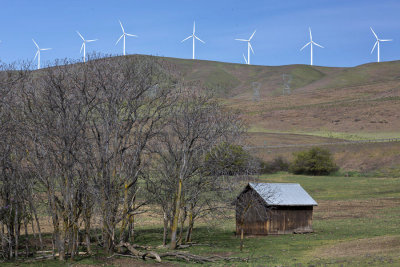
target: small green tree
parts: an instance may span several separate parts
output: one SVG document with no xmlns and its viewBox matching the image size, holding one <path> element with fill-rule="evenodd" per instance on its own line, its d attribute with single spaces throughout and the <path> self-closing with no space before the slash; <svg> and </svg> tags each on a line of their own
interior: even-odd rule
<svg viewBox="0 0 400 267">
<path fill-rule="evenodd" d="M 334 162 L 330 152 L 326 149 L 316 147 L 309 150 L 300 152 L 294 153 L 294 159 L 290 166 L 289 171 L 295 174 L 322 175 L 327 175 L 333 172 L 338 170 L 338 166 Z"/>
<path fill-rule="evenodd" d="M 205 156 L 205 168 L 214 175 L 218 175 L 227 174 L 227 175 L 244 174 L 250 172 L 252 172 L 254 168 L 251 168 L 253 164 L 253 158 L 242 146 L 226 142 L 221 142 L 210 150 Z"/>
</svg>

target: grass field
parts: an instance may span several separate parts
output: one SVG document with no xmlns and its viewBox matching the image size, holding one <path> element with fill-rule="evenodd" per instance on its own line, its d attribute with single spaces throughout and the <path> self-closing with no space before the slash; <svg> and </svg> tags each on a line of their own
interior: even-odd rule
<svg viewBox="0 0 400 267">
<path fill-rule="evenodd" d="M 185 81 L 200 81 L 206 89 L 214 93 L 215 97 L 225 106 L 240 110 L 252 136 L 249 140 L 250 145 L 301 144 L 332 142 L 339 140 L 349 140 L 354 141 L 393 138 L 399 138 L 400 120 L 398 109 L 400 102 L 400 61 L 372 63 L 349 68 L 341 68 L 300 65 L 274 66 L 260 66 L 197 60 L 187 60 L 172 58 L 162 58 L 174 65 Z M 387 145 L 372 145 L 361 153 L 353 154 L 361 150 L 357 147 L 351 146 L 335 148 L 335 158 L 342 169 L 366 172 L 380 172 L 385 169 L 400 168 L 400 157 L 386 154 Z M 292 75 L 290 95 L 283 95 L 283 75 Z M 260 84 L 258 100 L 254 101 L 253 81 Z M 262 159 L 270 158 L 268 151 L 263 151 Z M 293 152 L 286 149 L 282 154 L 289 155 Z"/>
<path fill-rule="evenodd" d="M 246 238 L 243 252 L 239 253 L 239 241 L 234 234 L 234 219 L 221 222 L 200 223 L 194 233 L 194 241 L 201 245 L 186 250 L 196 254 L 246 257 L 250 258 L 249 262 L 223 262 L 212 265 L 219 266 L 400 266 L 400 178 L 346 177 L 324 176 L 320 177 L 300 176 L 282 173 L 259 177 L 262 182 L 295 182 L 301 184 L 320 205 L 315 208 L 313 226 L 315 232 L 310 234 L 252 237 Z M 121 259 L 108 259 L 100 254 L 95 257 L 81 259 L 69 264 L 49 261 L 27 264 L 17 263 L 9 263 L 1 265 L 5 267 L 18 266 L 131 266 L 151 266 L 156 263 L 150 261 L 144 262 L 125 258 Z M 160 245 L 162 233 L 161 225 L 147 223 L 145 227 L 138 225 L 137 243 L 155 246 Z M 188 264 L 184 262 L 166 261 L 160 266 L 181 266 Z M 150 214 L 145 214 L 142 219 L 146 221 Z"/>
</svg>

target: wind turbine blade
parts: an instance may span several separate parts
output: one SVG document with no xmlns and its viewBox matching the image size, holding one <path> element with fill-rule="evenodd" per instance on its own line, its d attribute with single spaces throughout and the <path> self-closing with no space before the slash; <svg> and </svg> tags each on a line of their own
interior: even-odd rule
<svg viewBox="0 0 400 267">
<path fill-rule="evenodd" d="M 193 36 L 195 33 L 195 22 L 194 20 L 193 31 Z"/>
<path fill-rule="evenodd" d="M 307 43 L 307 44 L 303 46 L 300 50 L 301 51 L 310 44 L 312 43 L 310 42 Z"/>
<path fill-rule="evenodd" d="M 312 40 L 312 32 L 310 27 L 309 27 L 310 41 Z"/>
<path fill-rule="evenodd" d="M 115 45 L 119 44 L 118 43 L 124 35 L 124 34 L 120 36 Z"/>
<path fill-rule="evenodd" d="M 376 41 L 371 51 L 371 55 L 372 54 L 375 48 L 378 43 L 378 41 Z"/>
<path fill-rule="evenodd" d="M 205 44 L 205 42 L 196 36 L 195 37 L 195 38 Z"/>
<path fill-rule="evenodd" d="M 122 29 L 123 33 L 125 33 L 123 26 L 120 20 L 119 21 L 120 25 Z"/>
<path fill-rule="evenodd" d="M 246 64 L 247 64 L 247 60 L 244 54 L 243 53 L 243 57 L 244 59 Z"/>
<path fill-rule="evenodd" d="M 182 42 L 183 42 L 189 39 L 190 38 L 194 37 L 192 35 L 188 37 L 181 41 Z"/>
<path fill-rule="evenodd" d="M 32 40 L 37 48 L 39 49 L 39 47 L 37 43 L 36 43 L 34 39 L 32 39 Z"/>
<path fill-rule="evenodd" d="M 80 48 L 80 53 L 82 53 L 82 50 L 85 44 L 86 43 L 82 43 L 81 50 Z"/>
<path fill-rule="evenodd" d="M 248 44 L 253 54 L 255 54 L 250 42 Z"/>
<path fill-rule="evenodd" d="M 86 40 L 86 42 L 93 42 L 98 40 L 99 39 L 95 39 L 91 40 Z"/>
<path fill-rule="evenodd" d="M 80 36 L 83 41 L 85 41 L 84 37 L 77 31 L 76 31 L 79 36 Z"/>
<path fill-rule="evenodd" d="M 324 48 L 324 47 L 314 42 L 312 42 L 313 44 L 322 48 Z"/>
<path fill-rule="evenodd" d="M 378 37 L 372 28 L 371 26 L 370 28 L 376 39 L 378 39 Z"/>
<path fill-rule="evenodd" d="M 384 42 L 388 41 L 392 41 L 392 39 L 381 39 L 383 40 L 378 40 Z"/>
<path fill-rule="evenodd" d="M 139 37 L 136 35 L 126 33 L 127 36 L 135 37 Z"/>
<path fill-rule="evenodd" d="M 51 50 L 53 48 L 42 48 L 44 49 L 39 49 L 42 51 Z"/>
<path fill-rule="evenodd" d="M 34 59 L 33 59 L 34 61 L 39 53 L 39 50 L 38 50 L 35 55 Z"/>
<path fill-rule="evenodd" d="M 249 39 L 249 41 L 252 39 L 256 32 L 256 30 L 255 30 Z"/>
<path fill-rule="evenodd" d="M 233 39 L 239 41 L 243 41 L 248 42 L 250 40 L 240 39 Z"/>
</svg>

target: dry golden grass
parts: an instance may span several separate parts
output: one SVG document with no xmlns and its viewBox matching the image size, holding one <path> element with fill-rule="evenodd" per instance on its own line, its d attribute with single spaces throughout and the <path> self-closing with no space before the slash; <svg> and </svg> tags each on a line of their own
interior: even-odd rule
<svg viewBox="0 0 400 267">
<path fill-rule="evenodd" d="M 338 201 L 330 200 L 320 200 L 317 207 L 315 207 L 315 211 L 314 220 L 332 220 L 336 219 L 357 218 L 380 218 L 377 214 L 381 209 L 395 207 L 400 205 L 400 198 L 385 198 L 383 199 L 376 199 L 354 200 L 336 200 Z"/>
<path fill-rule="evenodd" d="M 318 248 L 312 252 L 312 256 L 314 257 L 326 259 L 333 258 L 350 258 L 368 255 L 389 255 L 400 251 L 400 236 L 379 236 L 381 237 L 368 238 L 349 241 L 340 242 L 336 244 L 332 245 L 325 246 Z"/>
</svg>

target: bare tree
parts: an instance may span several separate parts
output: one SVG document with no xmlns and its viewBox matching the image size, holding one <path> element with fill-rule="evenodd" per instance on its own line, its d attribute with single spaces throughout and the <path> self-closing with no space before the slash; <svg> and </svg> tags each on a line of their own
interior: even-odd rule
<svg viewBox="0 0 400 267">
<path fill-rule="evenodd" d="M 135 211 L 142 205 L 136 202 L 137 184 L 142 167 L 147 158 L 146 151 L 148 141 L 152 139 L 162 127 L 165 115 L 174 101 L 174 97 L 171 93 L 175 85 L 167 66 L 161 66 L 159 62 L 151 58 L 138 57 L 133 59 L 123 59 L 116 61 L 112 61 L 105 59 L 92 61 L 85 65 L 85 80 L 89 80 L 90 93 L 96 95 L 96 104 L 87 124 L 88 131 L 87 136 L 91 145 L 88 159 L 95 170 L 92 179 L 95 196 L 99 201 L 99 207 L 101 214 L 104 245 L 107 251 L 111 252 L 116 244 L 129 239 L 133 240 L 134 222 Z M 120 224 L 120 236 L 116 237 L 117 224 Z"/>
<path fill-rule="evenodd" d="M 149 192 L 159 197 L 153 198 L 162 207 L 164 218 L 164 244 L 166 239 L 168 219 L 170 228 L 171 238 L 170 248 L 174 250 L 183 237 L 183 226 L 187 218 L 189 218 L 189 228 L 185 240 L 190 240 L 195 218 L 200 214 L 201 207 L 205 207 L 207 202 L 204 198 L 199 197 L 205 192 L 210 192 L 218 188 L 216 176 L 207 175 L 203 165 L 205 155 L 213 146 L 238 134 L 241 130 L 241 124 L 235 112 L 225 110 L 208 95 L 197 88 L 185 88 L 180 91 L 180 97 L 167 120 L 166 126 L 163 131 L 152 144 L 153 154 L 153 163 L 147 183 Z"/>
<path fill-rule="evenodd" d="M 25 162 L 26 154 L 24 147 L 24 131 L 21 110 L 21 104 L 19 100 L 20 88 L 23 84 L 27 76 L 27 68 L 23 64 L 18 71 L 14 64 L 8 65 L 4 64 L 0 66 L 0 228 L 0 235 L 2 246 L 3 257 L 8 258 L 19 257 L 19 247 L 25 245 L 25 255 L 29 255 L 28 241 L 29 243 L 28 229 L 28 225 L 32 222 L 32 218 L 37 217 L 36 211 L 32 205 L 34 197 L 33 192 L 34 183 L 31 175 L 28 173 Z M 24 244 L 20 238 L 22 227 L 25 231 L 25 237 Z"/>
<path fill-rule="evenodd" d="M 87 170 L 83 169 L 81 164 L 84 160 L 82 150 L 86 145 L 85 129 L 89 115 L 93 108 L 93 102 L 83 102 L 80 88 L 74 85 L 74 69 L 67 66 L 65 61 L 62 65 L 57 64 L 53 67 L 45 70 L 30 80 L 25 92 L 26 114 L 27 123 L 32 144 L 30 161 L 41 184 L 46 190 L 48 196 L 49 210 L 52 217 L 54 230 L 54 242 L 62 261 L 68 253 L 72 258 L 76 255 L 78 248 L 78 240 L 79 220 L 82 213 L 82 203 L 87 183 Z"/>
</svg>

